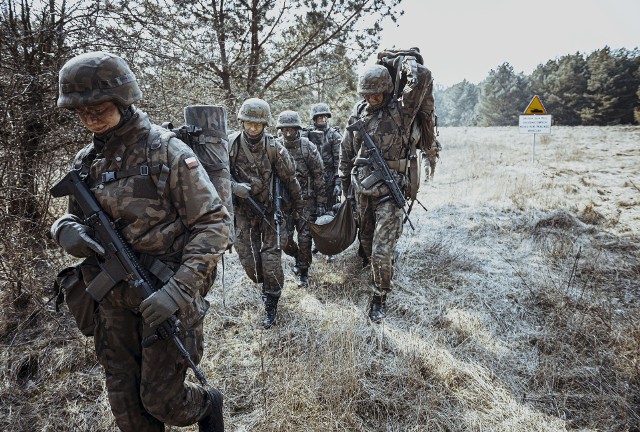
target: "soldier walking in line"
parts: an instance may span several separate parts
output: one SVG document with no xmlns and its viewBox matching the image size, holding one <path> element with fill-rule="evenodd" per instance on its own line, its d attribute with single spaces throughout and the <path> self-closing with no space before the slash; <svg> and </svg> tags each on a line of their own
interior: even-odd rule
<svg viewBox="0 0 640 432">
<path fill-rule="evenodd" d="M 60 71 L 58 106 L 75 112 L 84 126 L 93 133 L 93 141 L 76 155 L 73 166 L 88 185 L 102 209 L 122 227 L 120 233 L 149 271 L 151 280 L 157 290 L 142 301 L 127 282 L 117 282 L 99 303 L 83 333 L 94 337 L 97 358 L 104 369 L 109 402 L 117 424 L 122 431 L 137 432 L 165 431 L 165 425 L 185 426 L 198 423 L 200 431 L 223 431 L 223 396 L 218 390 L 184 380 L 189 364 L 170 337 L 143 344 L 155 335 L 157 327 L 176 314 L 179 321 L 179 338 L 196 365 L 203 356 L 203 318 L 210 304 L 204 298 L 210 288 L 216 263 L 228 247 L 230 218 L 209 178 L 190 148 L 172 134 L 150 122 L 146 114 L 133 105 L 142 95 L 135 77 L 124 60 L 110 53 L 91 52 L 71 58 Z M 99 244 L 93 236 L 77 203 L 71 196 L 67 213 L 58 219 L 51 228 L 52 236 L 68 254 L 85 259 L 79 267 L 83 288 L 93 281 L 102 282 L 98 255 L 105 254 L 107 245 Z"/>
<path fill-rule="evenodd" d="M 312 143 L 314 143 L 320 152 L 324 167 L 324 185 L 325 183 L 328 210 L 339 200 L 342 193 L 342 186 L 341 181 L 338 175 L 338 168 L 340 153 L 340 143 L 342 139 L 341 133 L 335 128 L 329 125 L 329 119 L 332 115 L 329 106 L 325 103 L 317 103 L 312 106 L 310 114 L 313 125 L 308 126 L 307 130 L 303 136 L 306 135 Z"/>
<path fill-rule="evenodd" d="M 251 98 L 244 101 L 237 116 L 242 125 L 242 131 L 230 137 L 230 169 L 232 176 L 232 192 L 234 196 L 236 239 L 235 245 L 241 263 L 250 280 L 262 284 L 262 298 L 265 308 L 264 328 L 270 328 L 276 320 L 277 307 L 284 281 L 284 277 L 281 259 L 282 251 L 278 246 L 281 241 L 277 235 L 278 228 L 276 219 L 278 215 L 274 206 L 274 192 L 275 175 L 279 178 L 290 199 L 289 205 L 296 211 L 302 212 L 305 203 L 301 198 L 300 186 L 296 177 L 295 162 L 285 147 L 267 134 L 265 128 L 272 122 L 270 108 L 266 101 L 256 98 Z M 286 230 L 281 227 L 281 235 L 286 240 Z"/>
<path fill-rule="evenodd" d="M 294 271 L 299 278 L 298 286 L 304 287 L 308 285 L 308 273 L 312 258 L 311 248 L 312 244 L 312 238 L 309 224 L 315 222 L 316 218 L 322 216 L 326 210 L 326 193 L 324 181 L 324 170 L 321 157 L 315 145 L 306 138 L 300 136 L 302 125 L 299 114 L 294 111 L 283 111 L 278 117 L 276 128 L 281 132 L 283 142 L 289 153 L 295 160 L 297 178 L 301 188 L 301 199 L 305 202 L 305 206 L 301 214 L 290 210 L 286 216 L 288 237 L 283 250 L 286 254 L 295 258 L 295 264 Z M 297 244 L 294 239 L 294 231 L 297 231 Z"/>
<path fill-rule="evenodd" d="M 354 188 L 359 220 L 359 234 L 361 248 L 365 256 L 364 261 L 370 263 L 373 281 L 373 294 L 369 307 L 369 317 L 374 322 L 380 322 L 385 316 L 386 299 L 392 287 L 394 253 L 397 242 L 402 233 L 404 213 L 391 198 L 389 189 L 367 161 L 368 156 L 362 133 L 347 129 L 342 140 L 339 173 L 344 191 L 348 191 L 351 184 Z M 378 149 L 390 170 L 397 185 L 406 192 L 408 184 L 407 170 L 412 124 L 420 108 L 421 101 L 432 88 L 431 74 L 425 66 L 416 67 L 407 57 L 398 68 L 402 71 L 402 80 L 406 80 L 406 85 L 400 95 L 394 97 L 394 85 L 388 69 L 382 65 L 373 65 L 365 68 L 359 76 L 358 92 L 364 99 L 356 104 L 348 122 L 349 126 L 361 119 L 365 131 Z M 378 178 L 372 183 L 368 182 L 373 178 Z"/>
</svg>

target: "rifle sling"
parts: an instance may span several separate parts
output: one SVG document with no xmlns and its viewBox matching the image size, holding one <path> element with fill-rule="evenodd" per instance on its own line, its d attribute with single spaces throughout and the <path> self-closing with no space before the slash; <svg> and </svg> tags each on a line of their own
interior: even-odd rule
<svg viewBox="0 0 640 432">
<path fill-rule="evenodd" d="M 86 290 L 95 301 L 101 301 L 116 284 L 123 280 L 116 280 L 110 275 L 117 272 L 111 272 L 108 267 L 101 266 L 102 270 L 87 286 Z M 163 284 L 167 283 L 175 273 L 171 267 L 162 261 L 153 256 L 145 254 L 141 254 L 139 261 L 142 267 L 159 280 Z"/>
</svg>

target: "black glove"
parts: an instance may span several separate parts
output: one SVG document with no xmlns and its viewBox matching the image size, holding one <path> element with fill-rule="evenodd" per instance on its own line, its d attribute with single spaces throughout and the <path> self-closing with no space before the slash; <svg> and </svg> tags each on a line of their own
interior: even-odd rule
<svg viewBox="0 0 640 432">
<path fill-rule="evenodd" d="M 85 258 L 90 256 L 94 253 L 104 255 L 105 249 L 89 235 L 90 228 L 88 226 L 75 222 L 67 222 L 61 229 L 58 235 L 58 244 L 69 254 L 78 258 Z"/>
<path fill-rule="evenodd" d="M 156 327 L 169 318 L 182 307 L 188 304 L 191 299 L 184 294 L 173 280 L 169 280 L 167 284 L 142 301 L 139 308 L 144 320 L 151 328 Z"/>
<path fill-rule="evenodd" d="M 316 209 L 316 217 L 319 217 L 325 214 L 326 212 L 325 206 L 323 205 L 318 205 Z"/>
</svg>

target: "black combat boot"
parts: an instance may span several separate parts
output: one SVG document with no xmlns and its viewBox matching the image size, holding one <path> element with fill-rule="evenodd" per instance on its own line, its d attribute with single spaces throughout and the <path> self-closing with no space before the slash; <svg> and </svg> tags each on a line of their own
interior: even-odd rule
<svg viewBox="0 0 640 432">
<path fill-rule="evenodd" d="M 223 396 L 216 388 L 209 387 L 207 390 L 207 401 L 208 407 L 205 416 L 198 422 L 199 430 L 201 432 L 224 432 L 223 409 Z"/>
<path fill-rule="evenodd" d="M 385 309 L 386 295 L 374 295 L 371 300 L 369 312 L 369 317 L 373 323 L 380 323 L 386 315 Z"/>
<path fill-rule="evenodd" d="M 362 247 L 362 245 L 360 245 L 358 251 L 358 256 L 362 258 L 362 269 L 365 269 L 370 266 L 370 257 L 368 257 L 366 253 Z"/>
<path fill-rule="evenodd" d="M 263 294 L 262 299 L 265 306 L 265 317 L 263 323 L 264 328 L 268 329 L 275 323 L 277 310 L 278 298 L 269 294 Z"/>
<path fill-rule="evenodd" d="M 299 271 L 298 275 L 299 277 L 298 286 L 301 287 L 307 287 L 308 285 L 308 268 L 299 267 Z"/>
</svg>

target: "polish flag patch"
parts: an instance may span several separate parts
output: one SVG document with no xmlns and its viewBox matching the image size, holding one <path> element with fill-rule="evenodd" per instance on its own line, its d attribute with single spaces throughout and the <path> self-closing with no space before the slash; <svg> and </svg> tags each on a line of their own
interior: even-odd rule
<svg viewBox="0 0 640 432">
<path fill-rule="evenodd" d="M 281 154 L 279 155 L 284 155 L 285 148 L 283 146 L 282 148 L 279 153 Z"/>
<path fill-rule="evenodd" d="M 199 165 L 198 159 L 195 157 L 190 157 L 184 160 L 188 168 L 191 169 L 198 167 Z"/>
</svg>

